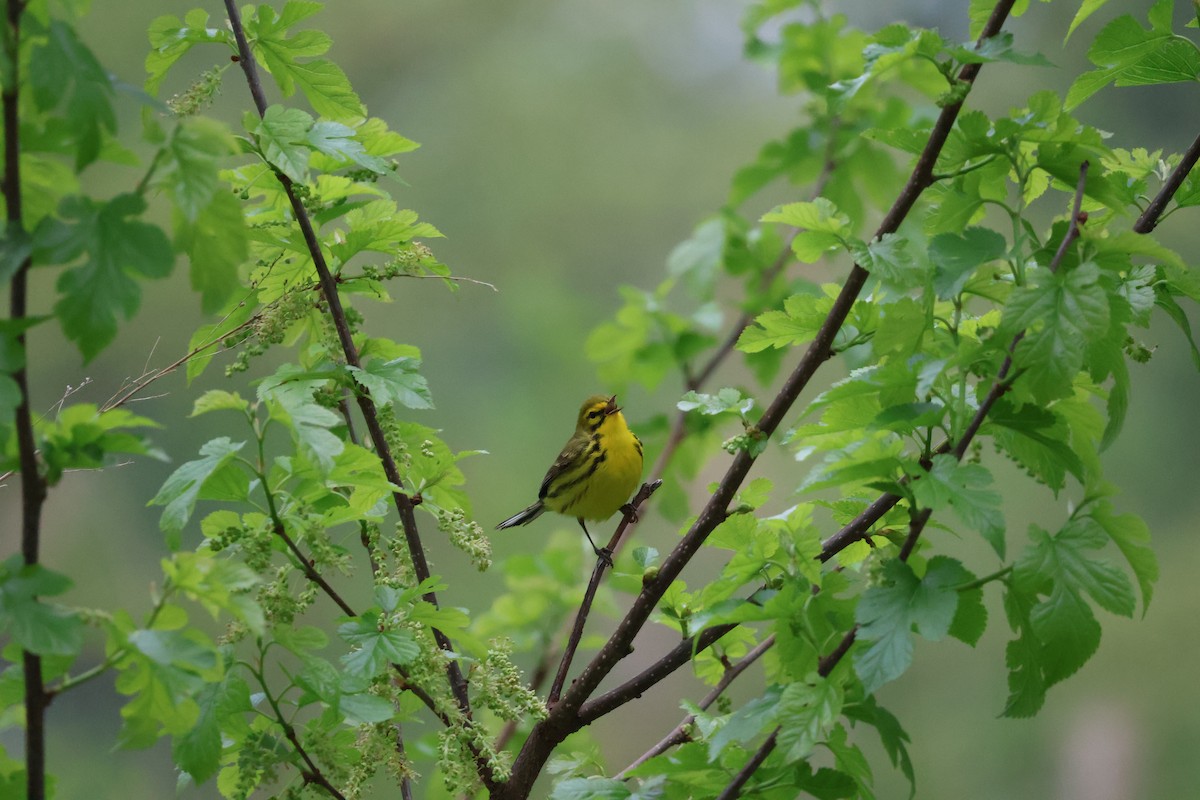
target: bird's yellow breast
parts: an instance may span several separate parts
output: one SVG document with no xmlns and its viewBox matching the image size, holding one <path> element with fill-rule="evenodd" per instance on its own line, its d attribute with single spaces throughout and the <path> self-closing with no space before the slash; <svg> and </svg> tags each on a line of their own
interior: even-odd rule
<svg viewBox="0 0 1200 800">
<path fill-rule="evenodd" d="M 630 430 L 619 411 L 606 417 L 601 425 L 590 435 L 583 456 L 573 468 L 565 472 L 554 481 L 556 491 L 549 492 L 543 501 L 549 509 L 565 515 L 592 520 L 607 519 L 629 500 L 640 480 L 643 466 L 642 446 L 640 440 Z"/>
</svg>

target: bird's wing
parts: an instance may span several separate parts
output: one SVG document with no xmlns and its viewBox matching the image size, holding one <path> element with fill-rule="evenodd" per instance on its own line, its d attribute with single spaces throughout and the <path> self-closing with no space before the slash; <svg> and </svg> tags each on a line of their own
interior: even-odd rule
<svg viewBox="0 0 1200 800">
<path fill-rule="evenodd" d="M 590 439 L 585 435 L 576 435 L 569 440 L 545 475 L 539 491 L 538 499 L 545 499 L 553 482 L 571 468 L 573 464 L 577 463 L 587 447 Z"/>
</svg>

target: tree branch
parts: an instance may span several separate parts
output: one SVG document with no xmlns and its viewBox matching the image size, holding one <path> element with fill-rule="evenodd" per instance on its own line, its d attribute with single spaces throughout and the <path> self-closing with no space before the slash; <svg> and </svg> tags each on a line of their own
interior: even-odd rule
<svg viewBox="0 0 1200 800">
<path fill-rule="evenodd" d="M 714 529 L 727 515 L 727 508 L 756 459 L 744 451 L 739 452 L 691 528 L 663 563 L 656 578 L 645 582 L 643 588 L 609 639 L 546 718 L 535 726 L 513 765 L 512 775 L 504 795 L 522 799 L 530 792 L 534 780 L 557 743 L 581 726 L 577 711 L 613 667 L 632 650 L 632 642 L 665 592 Z M 867 280 L 868 272 L 856 264 L 851 270 L 828 315 L 803 357 L 761 417 L 758 428 L 765 437 L 772 435 L 818 368 L 832 355 L 832 343 Z M 962 101 L 944 106 L 909 179 L 875 234 L 877 238 L 897 230 L 925 188 L 931 184 L 933 167 L 952 129 L 962 105 Z M 998 33 L 1015 0 L 999 0 L 980 36 L 980 42 Z M 981 64 L 967 64 L 959 72 L 958 81 L 970 86 L 979 72 Z"/>
<path fill-rule="evenodd" d="M 606 567 L 612 562 L 604 558 L 598 558 L 579 608 L 565 649 L 547 699 L 547 705 L 552 706 L 558 702 L 566 677 L 582 636 L 584 626 Z M 620 541 L 626 530 L 638 517 L 638 510 L 642 505 L 662 484 L 661 480 L 644 483 L 629 505 L 631 511 L 625 514 L 616 529 L 606 549 L 610 556 Z"/>
<path fill-rule="evenodd" d="M 1008 353 L 990 389 L 957 443 L 953 446 L 945 441 L 934 450 L 938 454 L 952 452 L 958 461 L 963 458 L 993 406 L 1021 374 L 1021 369 L 1010 375 L 1016 348 L 1025 336 L 1023 331 L 1015 335 L 1008 348 Z M 865 537 L 869 529 L 903 498 L 895 493 L 884 493 L 853 520 L 824 542 L 819 560 L 825 562 L 849 545 Z M 1048 266 L 1050 272 L 1056 272 L 1069 247 L 1079 236 L 1086 218 L 1081 209 L 1089 163 L 1085 160 L 1081 165 L 1072 207 L 1069 228 Z M 901 485 L 907 484 L 910 479 L 906 477 L 901 480 Z"/>
<path fill-rule="evenodd" d="M 730 684 L 774 645 L 775 635 L 771 634 L 757 645 L 736 663 L 726 669 L 719 681 L 697 705 L 700 710 L 707 710 L 720 696 Z M 628 773 L 653 758 L 667 751 L 672 747 L 691 741 L 691 735 L 688 730 L 696 718 L 696 714 L 687 714 L 672 731 L 618 774 L 616 779 L 624 779 Z"/>
<path fill-rule="evenodd" d="M 22 482 L 21 502 L 22 508 L 21 547 L 24 564 L 30 567 L 39 563 L 40 549 L 41 516 L 47 494 L 46 482 L 39 469 L 36 442 L 33 426 L 27 366 L 27 346 L 25 331 L 20 328 L 15 338 L 17 353 L 13 360 L 20 365 L 12 374 L 20 395 L 20 402 L 15 411 L 15 429 Z M 7 0 L 7 30 L 4 39 L 9 72 L 2 98 L 4 133 L 4 172 L 2 189 L 6 207 L 7 237 L 27 238 L 23 220 L 20 168 L 19 76 L 21 20 L 25 4 L 20 0 Z M 25 761 L 28 800 L 43 800 L 46 791 L 45 732 L 45 712 L 49 702 L 43 679 L 41 657 L 32 651 L 22 650 L 25 716 Z M 31 256 L 26 255 L 17 268 L 10 285 L 10 320 L 18 323 L 27 318 L 28 282 Z"/>
<path fill-rule="evenodd" d="M 1167 205 L 1177 192 L 1186 177 L 1195 166 L 1200 157 L 1200 136 L 1198 136 L 1184 154 L 1180 162 L 1164 184 L 1160 191 L 1147 207 L 1135 223 L 1132 228 L 1136 233 L 1147 234 L 1154 230 L 1161 219 Z"/>
<path fill-rule="evenodd" d="M 346 363 L 354 367 L 360 367 L 358 352 L 337 289 L 336 282 L 327 264 L 312 222 L 289 177 L 275 169 L 276 177 L 286 193 L 315 269 Z M 368 391 L 362 387 L 355 395 L 370 437 L 388 480 L 396 486 L 404 485 L 383 429 L 377 409 Z M 267 104 L 252 51 L 247 40 L 235 0 L 225 0 L 226 11 L 236 40 L 242 68 L 259 115 L 265 114 Z M 424 582 L 430 573 L 414 515 L 412 497 L 401 491 L 395 491 L 393 497 L 401 522 L 417 581 Z M 435 627 L 433 632 L 439 647 L 451 655 L 447 663 L 447 675 L 450 686 L 464 715 L 470 717 L 470 706 L 466 682 L 448 637 Z M 429 590 L 422 598 L 436 608 L 440 607 L 435 593 Z M 490 787 L 494 781 L 489 770 L 479 777 Z"/>
<path fill-rule="evenodd" d="M 716 800 L 733 800 L 739 797 L 742 789 L 756 771 L 775 748 L 780 727 L 776 727 L 758 749 L 752 757 L 718 796 Z"/>
</svg>

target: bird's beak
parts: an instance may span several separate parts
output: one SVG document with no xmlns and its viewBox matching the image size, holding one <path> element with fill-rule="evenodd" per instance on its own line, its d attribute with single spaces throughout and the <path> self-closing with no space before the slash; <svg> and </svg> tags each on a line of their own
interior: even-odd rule
<svg viewBox="0 0 1200 800">
<path fill-rule="evenodd" d="M 616 403 L 617 396 L 615 394 L 609 398 L 605 410 L 606 415 L 611 415 L 620 411 L 620 407 Z"/>
</svg>

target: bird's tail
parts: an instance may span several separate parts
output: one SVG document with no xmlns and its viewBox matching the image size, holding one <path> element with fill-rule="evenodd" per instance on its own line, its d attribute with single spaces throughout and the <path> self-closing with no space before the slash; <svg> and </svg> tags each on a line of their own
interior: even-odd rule
<svg viewBox="0 0 1200 800">
<path fill-rule="evenodd" d="M 546 510 L 542 500 L 538 500 L 531 505 L 514 515 L 499 523 L 496 527 L 498 530 L 526 524 L 537 518 Z"/>
</svg>

